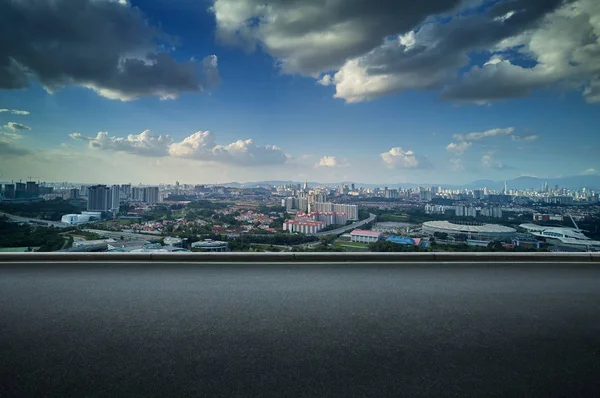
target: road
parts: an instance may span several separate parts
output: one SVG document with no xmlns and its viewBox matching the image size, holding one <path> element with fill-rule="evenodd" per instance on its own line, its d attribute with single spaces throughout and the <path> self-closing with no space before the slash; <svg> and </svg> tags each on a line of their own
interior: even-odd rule
<svg viewBox="0 0 600 398">
<path fill-rule="evenodd" d="M 5 216 L 14 222 L 24 223 L 28 223 L 43 224 L 46 226 L 53 226 L 57 228 L 66 228 L 71 226 L 71 225 L 59 222 L 40 219 L 22 217 L 0 212 L 0 216 Z"/>
<path fill-rule="evenodd" d="M 565 396 L 600 396 L 600 267 L 592 264 L 366 264 L 332 265 L 324 264 L 215 265 L 107 264 L 0 264 L 0 375 L 0 396 L 13 397 L 53 396 L 134 396 L 155 397 L 176 396 L 229 397 L 236 396 L 377 397 L 394 396 Z"/>
<path fill-rule="evenodd" d="M 364 225 L 375 220 L 376 215 L 370 212 L 369 218 L 358 222 L 354 224 L 348 225 L 334 230 L 316 233 L 311 235 L 319 236 L 323 236 L 335 234 L 336 235 L 340 235 L 346 232 L 354 229 L 359 228 Z"/>
<path fill-rule="evenodd" d="M 122 235 L 124 239 L 129 240 L 140 240 L 157 241 L 161 240 L 164 236 L 158 235 L 144 234 L 128 232 L 114 231 L 110 231 L 94 229 L 84 229 L 84 231 L 95 233 L 101 236 L 118 240 Z"/>
</svg>

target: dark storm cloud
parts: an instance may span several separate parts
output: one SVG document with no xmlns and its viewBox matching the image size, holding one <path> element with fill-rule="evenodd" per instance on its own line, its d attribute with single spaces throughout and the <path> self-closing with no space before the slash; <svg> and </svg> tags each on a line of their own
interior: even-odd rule
<svg viewBox="0 0 600 398">
<path fill-rule="evenodd" d="M 106 97 L 125 100 L 146 96 L 174 97 L 183 92 L 201 91 L 206 82 L 199 74 L 200 65 L 193 61 L 177 62 L 168 53 L 156 51 L 160 45 L 173 45 L 177 41 L 147 23 L 139 9 L 108 0 L 2 0 L 0 6 L 0 89 L 14 89 L 27 87 L 31 76 L 36 79 L 50 91 L 69 85 L 78 85 L 92 88 Z M 214 75 L 217 71 L 209 70 L 209 74 Z"/>
<path fill-rule="evenodd" d="M 281 60 L 283 69 L 289 72 L 309 74 L 317 73 L 339 67 L 349 58 L 361 55 L 379 45 L 386 36 L 408 31 L 424 21 L 427 17 L 452 10 L 461 4 L 461 0 L 438 0 L 424 1 L 402 0 L 383 0 L 379 1 L 365 0 L 330 1 L 314 0 L 215 0 L 212 10 L 215 14 L 217 22 L 217 35 L 223 42 L 244 45 L 252 48 L 257 42 L 269 53 Z"/>
</svg>

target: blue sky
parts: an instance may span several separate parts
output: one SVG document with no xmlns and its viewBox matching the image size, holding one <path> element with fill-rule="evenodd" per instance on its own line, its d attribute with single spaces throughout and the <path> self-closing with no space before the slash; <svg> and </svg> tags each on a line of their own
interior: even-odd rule
<svg viewBox="0 0 600 398">
<path fill-rule="evenodd" d="M 95 0 L 84 11 L 68 0 L 60 0 L 55 14 L 33 2 L 10 2 L 0 7 L 0 14 L 30 18 L 41 15 L 51 23 L 70 26 L 69 37 L 25 25 L 16 35 L 15 46 L 0 50 L 0 66 L 15 62 L 5 82 L 0 80 L 0 167 L 0 179 L 24 179 L 31 175 L 47 181 L 118 182 L 148 183 L 171 182 L 208 183 L 278 179 L 332 181 L 349 180 L 378 183 L 462 183 L 485 178 L 502 180 L 525 175 L 549 177 L 596 173 L 600 168 L 600 110 L 600 60 L 593 50 L 600 48 L 599 6 L 592 0 L 580 0 L 568 5 L 560 1 L 520 0 L 517 5 L 500 2 L 438 0 L 408 17 L 386 18 L 381 15 L 403 13 L 402 1 L 377 4 L 355 1 L 357 19 L 346 9 L 314 2 L 294 2 L 241 0 L 112 2 Z M 114 27 L 98 36 L 76 21 Z M 146 64 L 130 70 L 119 65 L 130 58 Z"/>
</svg>

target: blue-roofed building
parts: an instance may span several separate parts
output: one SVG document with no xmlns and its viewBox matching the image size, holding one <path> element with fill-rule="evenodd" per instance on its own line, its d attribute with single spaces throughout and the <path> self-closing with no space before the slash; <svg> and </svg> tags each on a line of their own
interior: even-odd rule
<svg viewBox="0 0 600 398">
<path fill-rule="evenodd" d="M 387 241 L 398 244 L 409 245 L 415 245 L 417 244 L 415 240 L 415 239 L 409 237 L 399 236 L 391 236 L 386 239 L 386 241 Z"/>
</svg>

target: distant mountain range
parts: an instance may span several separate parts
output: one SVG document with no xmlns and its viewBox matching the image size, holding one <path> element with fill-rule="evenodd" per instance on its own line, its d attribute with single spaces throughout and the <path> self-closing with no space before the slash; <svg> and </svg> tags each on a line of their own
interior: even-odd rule
<svg viewBox="0 0 600 398">
<path fill-rule="evenodd" d="M 520 190 L 531 189 L 540 190 L 543 184 L 547 182 L 550 189 L 557 185 L 561 188 L 572 189 L 576 189 L 587 188 L 596 190 L 600 190 L 600 175 L 580 175 L 558 178 L 543 178 L 524 176 L 513 179 L 507 181 L 508 188 Z M 407 183 L 373 184 L 363 183 L 359 182 L 345 181 L 329 183 L 323 183 L 311 181 L 307 182 L 309 186 L 339 186 L 343 184 L 351 185 L 353 182 L 357 187 L 372 188 L 387 186 L 389 188 L 416 188 L 420 186 L 440 186 L 451 189 L 474 189 L 486 187 L 492 190 L 502 190 L 504 186 L 504 181 L 482 180 L 478 180 L 464 185 L 437 183 L 433 184 L 425 183 L 421 184 Z M 222 185 L 230 187 L 242 187 L 249 188 L 268 185 L 303 184 L 303 181 L 294 181 L 270 180 L 268 181 L 262 181 L 242 183 L 236 182 L 230 182 Z"/>
</svg>

